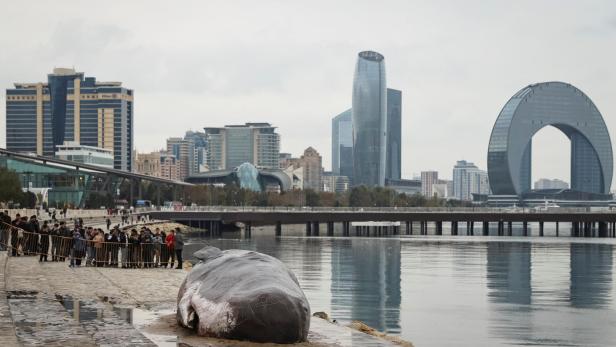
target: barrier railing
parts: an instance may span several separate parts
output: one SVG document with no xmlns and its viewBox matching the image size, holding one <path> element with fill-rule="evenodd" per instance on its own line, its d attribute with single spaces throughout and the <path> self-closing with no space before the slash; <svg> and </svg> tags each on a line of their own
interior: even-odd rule
<svg viewBox="0 0 616 347">
<path fill-rule="evenodd" d="M 105 242 L 100 239 L 104 237 L 102 233 L 100 238 L 88 239 L 82 235 L 78 238 L 73 237 L 73 231 L 69 229 L 57 229 L 65 235 L 51 234 L 46 232 L 34 233 L 12 225 L 0 222 L 0 249 L 8 252 L 9 256 L 38 256 L 40 261 L 70 261 L 70 265 L 81 266 L 136 268 L 173 267 L 176 261 L 176 254 L 175 249 L 169 247 L 164 243 L 141 242 L 140 235 L 132 232 L 127 234 L 126 242 Z"/>
</svg>

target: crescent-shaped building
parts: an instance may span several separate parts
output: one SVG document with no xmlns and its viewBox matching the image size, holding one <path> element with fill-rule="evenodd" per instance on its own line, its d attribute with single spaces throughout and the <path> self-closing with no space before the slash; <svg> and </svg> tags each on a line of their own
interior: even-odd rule
<svg viewBox="0 0 616 347">
<path fill-rule="evenodd" d="M 547 82 L 530 85 L 517 92 L 503 107 L 494 125 L 490 139 L 487 158 L 490 187 L 493 195 L 515 195 L 519 196 L 531 190 L 531 168 L 532 138 L 535 133 L 546 126 L 553 126 L 562 131 L 571 141 L 571 190 L 585 193 L 608 194 L 611 186 L 613 170 L 613 158 L 611 140 L 605 123 L 601 114 L 591 99 L 580 90 L 570 84 L 559 82 Z"/>
</svg>

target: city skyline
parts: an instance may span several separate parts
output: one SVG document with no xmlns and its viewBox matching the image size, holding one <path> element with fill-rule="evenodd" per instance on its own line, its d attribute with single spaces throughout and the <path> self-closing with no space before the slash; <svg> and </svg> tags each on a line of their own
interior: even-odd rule
<svg viewBox="0 0 616 347">
<path fill-rule="evenodd" d="M 12 52 L 1 56 L 0 83 L 5 90 L 16 81 L 36 81 L 55 66 L 73 66 L 105 80 L 120 80 L 135 91 L 135 149 L 145 152 L 163 148 L 166 138 L 184 134 L 186 130 L 235 123 L 268 121 L 277 126 L 281 135 L 281 151 L 297 154 L 310 145 L 322 154 L 325 169 L 331 168 L 330 117 L 349 107 L 355 54 L 362 50 L 376 50 L 388 58 L 388 85 L 403 91 L 402 138 L 402 177 L 409 178 L 420 171 L 435 169 L 448 179 L 453 163 L 464 158 L 485 170 L 487 147 L 491 128 L 503 105 L 516 89 L 534 83 L 557 80 L 573 84 L 592 97 L 603 116 L 611 133 L 616 123 L 616 104 L 611 101 L 616 82 L 616 76 L 610 68 L 615 55 L 610 43 L 616 35 L 615 4 L 597 1 L 583 4 L 571 3 L 556 7 L 549 3 L 524 2 L 514 5 L 475 2 L 460 4 L 453 2 L 423 4 L 389 3 L 374 21 L 391 25 L 362 27 L 361 23 L 373 19 L 373 13 L 361 3 L 334 3 L 325 14 L 316 6 L 279 4 L 274 15 L 264 7 L 186 4 L 192 11 L 163 4 L 138 20 L 131 18 L 143 8 L 143 3 L 123 4 L 124 13 L 112 12 L 103 5 L 87 4 L 98 16 L 86 22 L 82 14 L 86 5 L 77 2 L 63 9 L 62 19 L 48 15 L 58 10 L 47 4 L 17 4 L 5 10 L 0 26 L 8 33 L 25 20 L 34 25 L 19 36 L 4 36 L 0 42 Z M 541 130 L 534 143 L 544 151 L 535 151 L 533 158 L 533 181 L 540 177 L 559 178 L 570 182 L 567 139 L 555 129 Z M 213 13 L 230 14 L 232 10 L 245 22 L 241 27 L 217 20 Z M 159 28 L 161 17 L 171 23 L 183 23 L 175 28 Z M 0 121 L 0 146 L 5 144 L 4 121 Z M 5 98 L 0 97 L 0 117 L 4 117 Z M 317 30 L 307 24 L 317 18 L 321 24 Z M 479 7 L 483 15 L 475 15 Z"/>
</svg>

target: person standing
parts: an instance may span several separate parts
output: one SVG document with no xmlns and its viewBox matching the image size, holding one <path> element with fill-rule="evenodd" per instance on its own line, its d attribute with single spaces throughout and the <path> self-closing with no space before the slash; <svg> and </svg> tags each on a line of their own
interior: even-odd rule
<svg viewBox="0 0 616 347">
<path fill-rule="evenodd" d="M 174 231 L 172 228 L 171 230 L 167 236 L 166 235 L 165 244 L 166 244 L 169 256 L 165 261 L 167 261 L 170 256 L 171 260 L 169 263 L 170 265 L 170 269 L 174 267 L 175 257 L 175 236 Z"/>
<path fill-rule="evenodd" d="M 109 231 L 111 225 L 111 221 L 109 217 L 106 218 L 106 222 L 107 230 Z"/>
<path fill-rule="evenodd" d="M 166 234 L 162 229 L 160 234 L 161 242 L 161 247 L 160 245 L 161 250 L 161 254 L 160 265 L 162 268 L 166 268 L 168 263 L 169 257 L 168 247 L 166 245 Z"/>
<path fill-rule="evenodd" d="M 127 261 L 128 257 L 127 246 L 127 236 L 124 230 L 122 229 L 117 229 L 119 230 L 118 235 L 119 248 L 121 263 L 121 267 L 123 268 L 127 268 Z"/>
<path fill-rule="evenodd" d="M 104 238 L 103 233 L 102 231 L 98 231 L 94 237 L 93 239 L 94 247 L 96 255 L 96 267 L 101 267 L 103 266 L 104 258 L 104 246 L 103 248 Z"/>
<path fill-rule="evenodd" d="M 183 263 L 182 254 L 184 243 L 183 236 L 179 227 L 176 228 L 175 241 L 175 251 L 178 262 L 176 269 L 182 269 L 183 267 Z"/>
<path fill-rule="evenodd" d="M 39 262 L 47 262 L 48 260 L 49 244 L 49 240 L 50 232 L 48 223 L 45 221 L 40 231 L 40 241 L 39 254 L 40 252 Z"/>
</svg>

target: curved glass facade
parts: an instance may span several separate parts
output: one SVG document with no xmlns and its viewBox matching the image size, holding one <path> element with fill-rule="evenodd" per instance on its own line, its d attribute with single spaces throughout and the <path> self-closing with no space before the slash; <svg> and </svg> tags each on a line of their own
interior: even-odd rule
<svg viewBox="0 0 616 347">
<path fill-rule="evenodd" d="M 571 141 L 571 189 L 576 191 L 605 194 L 609 193 L 613 171 L 613 158 L 611 140 L 603 118 L 594 103 L 581 91 L 572 85 L 560 82 L 549 82 L 531 85 L 518 92 L 508 101 L 499 114 L 492 131 L 488 151 L 488 170 L 490 185 L 493 195 L 519 195 L 531 189 L 531 170 L 532 136 L 543 127 L 554 126 L 563 132 Z"/>
<path fill-rule="evenodd" d="M 237 167 L 236 175 L 240 183 L 240 187 L 246 189 L 258 192 L 261 191 L 261 186 L 258 179 L 259 175 L 258 169 L 250 163 L 245 162 Z"/>
<path fill-rule="evenodd" d="M 353 156 L 354 164 L 353 181 L 354 185 L 379 186 L 385 186 L 387 141 L 387 99 L 385 65 L 384 58 L 380 53 L 369 51 L 359 52 L 355 69 L 352 98 L 353 144 Z"/>
</svg>

